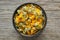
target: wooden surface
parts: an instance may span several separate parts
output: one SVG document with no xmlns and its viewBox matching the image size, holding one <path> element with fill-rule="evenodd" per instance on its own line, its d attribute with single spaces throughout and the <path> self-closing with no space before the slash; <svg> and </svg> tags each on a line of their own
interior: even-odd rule
<svg viewBox="0 0 60 40">
<path fill-rule="evenodd" d="M 43 7 L 47 15 L 48 20 L 47 21 L 47 25 L 45 29 L 41 35 L 40 34 L 38 38 L 30 39 L 33 40 L 60 40 L 60 0 L 0 0 L 0 40 L 25 40 L 23 38 L 19 36 L 19 35 L 14 28 L 12 24 L 12 17 L 15 10 L 18 6 L 24 3 L 31 2 L 38 4 Z M 29 38 L 28 40 L 30 40 Z"/>
</svg>

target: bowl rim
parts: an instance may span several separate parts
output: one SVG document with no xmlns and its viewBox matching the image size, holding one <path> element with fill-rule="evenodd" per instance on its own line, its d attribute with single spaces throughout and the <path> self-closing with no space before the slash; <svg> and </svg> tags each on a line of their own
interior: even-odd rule
<svg viewBox="0 0 60 40">
<path fill-rule="evenodd" d="M 16 8 L 13 14 L 12 20 L 13 24 L 14 27 L 17 32 L 22 36 L 28 37 L 32 37 L 36 35 L 41 32 L 42 32 L 42 31 L 46 26 L 47 22 L 47 18 L 46 14 L 44 10 L 39 4 L 33 3 L 26 3 L 22 4 Z M 21 7 L 27 4 L 31 4 L 36 5 L 40 7 L 45 17 L 45 23 L 42 29 L 33 35 L 27 35 L 23 34 L 18 31 L 14 22 L 14 17 L 16 13 L 17 10 Z"/>
</svg>

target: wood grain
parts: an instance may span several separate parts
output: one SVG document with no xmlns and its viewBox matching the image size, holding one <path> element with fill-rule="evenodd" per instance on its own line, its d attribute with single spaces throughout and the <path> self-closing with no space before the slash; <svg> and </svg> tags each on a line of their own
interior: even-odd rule
<svg viewBox="0 0 60 40">
<path fill-rule="evenodd" d="M 0 40 L 60 40 L 60 0 L 0 0 Z M 29 3 L 27 2 L 32 2 L 37 4 L 41 6 L 45 11 L 47 16 L 47 25 L 45 29 L 41 35 L 38 36 L 40 37 L 34 38 L 29 39 L 31 38 L 25 38 L 27 39 L 22 38 L 16 31 L 13 26 L 12 21 L 12 17 L 15 10 L 18 6 L 24 3 Z"/>
</svg>

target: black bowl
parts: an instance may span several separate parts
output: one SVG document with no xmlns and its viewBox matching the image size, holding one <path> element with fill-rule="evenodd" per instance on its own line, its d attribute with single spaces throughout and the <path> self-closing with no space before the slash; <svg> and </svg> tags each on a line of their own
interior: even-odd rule
<svg viewBox="0 0 60 40">
<path fill-rule="evenodd" d="M 15 29 L 21 36 L 26 37 L 35 37 L 42 33 L 42 32 L 46 26 L 47 22 L 47 17 L 45 12 L 43 8 L 37 4 L 33 3 L 25 3 L 21 5 L 20 5 L 15 11 L 12 18 L 13 25 Z M 14 17 L 17 12 L 18 9 L 23 6 L 27 4 L 31 4 L 36 5 L 40 7 L 45 18 L 45 23 L 42 29 L 33 35 L 25 35 L 21 33 L 18 31 L 14 22 Z"/>
</svg>

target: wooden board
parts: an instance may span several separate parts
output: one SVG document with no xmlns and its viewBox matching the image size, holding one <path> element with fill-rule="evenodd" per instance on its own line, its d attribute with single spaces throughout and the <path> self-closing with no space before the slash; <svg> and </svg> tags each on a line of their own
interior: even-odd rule
<svg viewBox="0 0 60 40">
<path fill-rule="evenodd" d="M 60 40 L 60 0 L 0 0 L 0 40 Z M 32 2 L 40 5 L 45 11 L 47 15 L 47 19 L 48 17 L 47 21 L 47 25 L 45 29 L 41 35 L 38 36 L 40 37 L 34 38 L 25 38 L 25 39 L 20 36 L 19 35 L 14 28 L 12 22 L 12 17 L 15 10 L 18 6 L 24 3 L 28 3 L 29 1 L 31 3 Z"/>
</svg>

